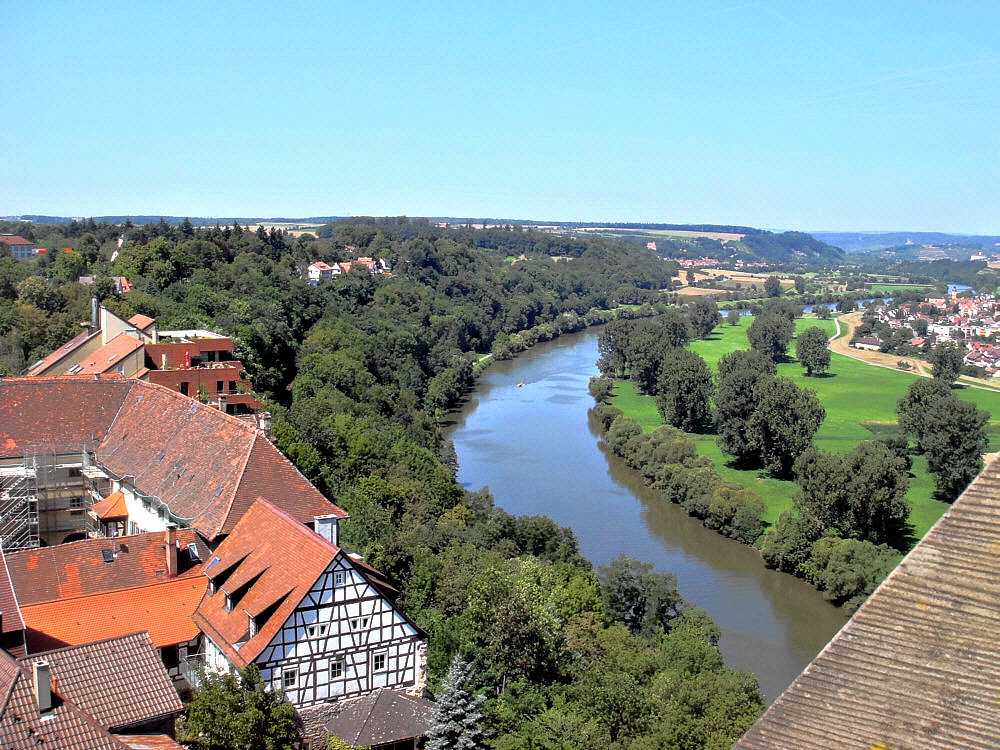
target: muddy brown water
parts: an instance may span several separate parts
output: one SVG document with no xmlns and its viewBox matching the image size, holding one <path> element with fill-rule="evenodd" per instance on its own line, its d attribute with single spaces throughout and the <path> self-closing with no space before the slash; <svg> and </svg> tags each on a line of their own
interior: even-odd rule
<svg viewBox="0 0 1000 750">
<path fill-rule="evenodd" d="M 589 412 L 594 403 L 587 390 L 589 377 L 596 374 L 597 332 L 586 331 L 539 345 L 514 360 L 497 363 L 482 377 L 462 408 L 453 413 L 446 433 L 454 441 L 459 463 L 459 481 L 469 489 L 489 488 L 499 506 L 513 514 L 543 514 L 576 532 L 582 553 L 597 567 L 623 553 L 675 574 L 683 597 L 704 608 L 721 629 L 720 647 L 729 667 L 755 672 L 769 704 L 774 701 L 848 619 L 804 581 L 766 569 L 756 551 L 709 530 L 644 486 L 637 474 L 604 447 L 597 422 Z"/>
</svg>

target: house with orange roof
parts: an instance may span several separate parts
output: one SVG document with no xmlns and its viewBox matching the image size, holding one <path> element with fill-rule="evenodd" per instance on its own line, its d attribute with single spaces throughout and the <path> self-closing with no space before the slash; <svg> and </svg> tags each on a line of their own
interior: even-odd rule
<svg viewBox="0 0 1000 750">
<path fill-rule="evenodd" d="M 190 661 L 201 653 L 201 637 L 190 617 L 206 586 L 200 569 L 210 549 L 192 530 L 170 528 L 163 532 L 111 539 L 94 539 L 5 554 L 5 569 L 9 572 L 11 587 L 27 614 L 22 626 L 27 653 L 80 645 L 96 640 L 121 637 L 136 631 L 145 630 L 170 677 L 180 685 L 190 681 Z"/>
<path fill-rule="evenodd" d="M 192 616 L 205 638 L 205 663 L 209 669 L 226 670 L 256 663 L 265 682 L 282 691 L 298 710 L 327 705 L 333 700 L 365 694 L 384 687 L 420 695 L 425 685 L 426 635 L 395 606 L 395 592 L 377 571 L 355 558 L 332 541 L 320 536 L 264 498 L 258 498 L 212 555 L 202 570 L 209 586 Z"/>
<path fill-rule="evenodd" d="M 90 325 L 78 335 L 28 369 L 26 375 L 33 377 L 59 375 L 117 374 L 155 382 L 212 405 L 224 412 L 257 421 L 256 416 L 260 410 L 260 401 L 252 394 L 250 383 L 243 375 L 243 364 L 233 356 L 234 342 L 227 337 L 205 330 L 159 331 L 153 318 L 138 313 L 126 321 L 93 300 Z"/>
</svg>

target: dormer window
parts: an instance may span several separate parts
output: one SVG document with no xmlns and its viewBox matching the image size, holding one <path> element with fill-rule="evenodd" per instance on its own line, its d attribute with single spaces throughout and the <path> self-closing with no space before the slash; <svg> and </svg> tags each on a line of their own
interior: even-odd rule
<svg viewBox="0 0 1000 750">
<path fill-rule="evenodd" d="M 253 614 L 247 613 L 248 617 L 248 627 L 249 637 L 252 638 L 257 635 L 258 630 L 256 617 Z"/>
<path fill-rule="evenodd" d="M 223 609 L 227 612 L 231 612 L 233 604 L 232 599 L 229 593 L 225 591 L 224 596 Z"/>
</svg>

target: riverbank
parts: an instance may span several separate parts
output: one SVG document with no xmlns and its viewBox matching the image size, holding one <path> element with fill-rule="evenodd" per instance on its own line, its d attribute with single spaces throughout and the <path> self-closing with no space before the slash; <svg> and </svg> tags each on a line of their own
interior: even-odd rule
<svg viewBox="0 0 1000 750">
<path fill-rule="evenodd" d="M 755 549 L 731 543 L 644 486 L 635 472 L 607 450 L 592 412 L 593 401 L 586 390 L 589 377 L 597 374 L 597 331 L 592 329 L 538 345 L 514 359 L 492 363 L 459 409 L 451 413 L 444 432 L 455 444 L 460 482 L 471 491 L 487 486 L 499 506 L 512 514 L 542 514 L 575 531 L 582 554 L 596 566 L 605 565 L 622 552 L 676 575 L 679 589 L 686 598 L 705 609 L 722 630 L 720 647 L 728 665 L 756 673 L 768 701 L 774 700 L 845 622 L 847 618 L 804 581 L 767 569 Z"/>
</svg>

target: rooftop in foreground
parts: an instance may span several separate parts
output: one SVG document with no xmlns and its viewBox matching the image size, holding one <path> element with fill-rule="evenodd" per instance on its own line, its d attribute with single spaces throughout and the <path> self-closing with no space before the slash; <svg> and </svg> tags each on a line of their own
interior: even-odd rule
<svg viewBox="0 0 1000 750">
<path fill-rule="evenodd" d="M 863 748 L 943 750 L 1000 747 L 1000 587 L 1000 461 L 993 461 L 825 648 L 735 747 L 747 750 L 767 748 Z"/>
</svg>

